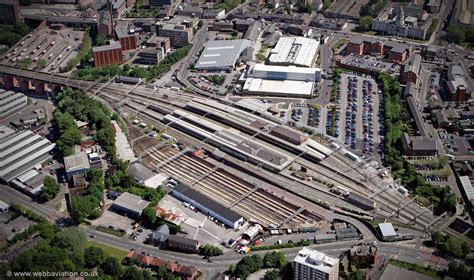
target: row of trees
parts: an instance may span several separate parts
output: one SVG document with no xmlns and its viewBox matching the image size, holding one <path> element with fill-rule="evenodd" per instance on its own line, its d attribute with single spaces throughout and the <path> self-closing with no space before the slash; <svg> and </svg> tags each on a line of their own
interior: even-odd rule
<svg viewBox="0 0 474 280">
<path fill-rule="evenodd" d="M 474 279 L 474 268 L 470 268 L 468 267 L 463 263 L 450 262 L 449 265 L 447 274 L 455 279 L 460 280 L 470 280 Z"/>
<path fill-rule="evenodd" d="M 74 272 L 97 270 L 102 279 L 152 279 L 148 272 L 142 272 L 133 267 L 124 268 L 116 258 L 108 255 L 101 249 L 96 247 L 88 247 L 85 239 L 82 233 L 76 228 L 69 228 L 59 232 L 56 227 L 52 234 L 46 237 L 34 248 L 20 255 L 9 264 L 3 264 L 0 268 L 0 274 L 5 275 L 6 271 L 20 272 L 23 271 L 44 271 L 59 272 L 63 271 Z"/>
<path fill-rule="evenodd" d="M 68 146 L 72 146 L 80 143 L 80 133 L 75 123 L 74 119 L 84 121 L 88 123 L 90 128 L 95 131 L 94 140 L 98 141 L 105 149 L 113 162 L 116 161 L 115 132 L 111 123 L 111 119 L 119 117 L 116 115 L 112 115 L 108 109 L 97 100 L 93 100 L 87 96 L 84 92 L 68 88 L 56 96 L 57 107 L 64 115 L 68 117 L 68 121 L 65 125 L 66 129 L 74 131 L 74 142 L 71 141 L 67 142 Z M 66 151 L 71 152 L 71 150 Z"/>
<path fill-rule="evenodd" d="M 60 109 L 56 109 L 53 113 L 53 121 L 57 128 L 59 138 L 56 142 L 56 146 L 62 156 L 68 156 L 72 154 L 74 145 L 80 144 L 81 139 L 81 135 L 79 129 L 78 129 L 73 116 L 67 112 L 63 114 Z"/>
<path fill-rule="evenodd" d="M 435 232 L 432 236 L 432 239 L 435 243 L 436 248 L 445 254 L 459 258 L 465 258 L 470 251 L 470 246 L 467 240 L 462 237 L 458 237 L 450 235 L 445 236 L 439 232 Z"/>
<path fill-rule="evenodd" d="M 90 169 L 87 173 L 87 180 L 89 181 L 89 185 L 86 194 L 82 196 L 78 196 L 73 199 L 71 203 L 71 211 L 70 215 L 76 222 L 80 223 L 86 218 L 90 219 L 94 219 L 100 217 L 102 213 L 100 206 L 100 201 L 104 190 L 104 186 L 103 171 L 96 169 Z"/>
<path fill-rule="evenodd" d="M 123 65 L 122 67 L 118 65 L 112 65 L 98 68 L 92 67 L 86 67 L 82 69 L 78 69 L 72 73 L 72 77 L 78 79 L 91 81 L 95 81 L 105 77 L 122 76 L 135 77 L 150 80 L 160 76 L 169 71 L 174 64 L 186 56 L 192 47 L 192 44 L 187 45 L 187 46 L 180 48 L 169 54 L 158 64 L 147 68 L 132 66 L 128 64 Z"/>
<path fill-rule="evenodd" d="M 85 30 L 81 46 L 79 51 L 75 58 L 72 59 L 67 62 L 66 66 L 60 69 L 61 72 L 68 72 L 75 68 L 87 55 L 91 50 L 92 44 L 92 40 L 89 34 L 89 30 Z"/>
<path fill-rule="evenodd" d="M 40 198 L 43 201 L 48 201 L 54 198 L 58 194 L 60 190 L 60 186 L 59 185 L 54 178 L 50 177 L 51 176 L 47 176 L 44 178 L 43 185 L 44 185 L 41 191 Z"/>
<path fill-rule="evenodd" d="M 422 175 L 418 174 L 414 166 L 403 158 L 401 152 L 401 135 L 407 128 L 402 119 L 402 102 L 400 92 L 400 85 L 397 79 L 386 73 L 382 73 L 378 76 L 377 81 L 383 92 L 384 96 L 385 124 L 386 133 L 385 134 L 385 155 L 384 159 L 386 164 L 392 167 L 392 171 L 396 178 L 401 178 L 402 184 L 413 190 L 417 194 L 426 197 L 435 205 L 434 212 L 438 215 L 445 211 L 451 213 L 455 212 L 456 203 L 455 194 L 450 194 L 447 188 L 440 186 L 432 186 L 425 181 Z"/>
<path fill-rule="evenodd" d="M 361 17 L 366 16 L 370 16 L 373 18 L 377 17 L 379 13 L 383 10 L 388 1 L 384 0 L 369 0 L 369 2 L 361 7 L 360 11 L 360 15 Z"/>
<path fill-rule="evenodd" d="M 461 26 L 453 24 L 447 28 L 447 32 L 450 37 L 458 44 L 464 45 L 465 43 L 474 44 L 474 29 L 472 28 L 465 28 Z"/>
<path fill-rule="evenodd" d="M 285 256 L 282 252 L 278 252 L 274 251 L 264 255 L 263 259 L 258 255 L 247 256 L 240 260 L 235 266 L 231 266 L 230 271 L 232 275 L 241 279 L 245 279 L 251 274 L 263 268 L 274 268 L 268 271 L 265 275 L 265 279 L 268 280 L 287 279 L 291 278 L 291 264 L 288 263 Z"/>
<path fill-rule="evenodd" d="M 21 22 L 20 22 L 13 25 L 0 25 L 0 44 L 6 45 L 10 47 L 14 45 L 16 43 L 21 40 L 22 37 L 27 35 L 31 30 L 25 23 Z"/>
</svg>

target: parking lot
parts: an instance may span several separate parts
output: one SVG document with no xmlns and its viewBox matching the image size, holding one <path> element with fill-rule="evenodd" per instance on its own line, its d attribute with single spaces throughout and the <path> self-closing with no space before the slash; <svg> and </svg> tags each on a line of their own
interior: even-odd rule
<svg viewBox="0 0 474 280">
<path fill-rule="evenodd" d="M 375 81 L 367 76 L 358 76 L 342 74 L 336 88 L 336 106 L 328 109 L 326 113 L 322 112 L 321 116 L 326 116 L 325 124 L 326 130 L 326 134 L 331 135 L 355 151 L 368 155 L 374 155 L 381 142 L 381 136 L 384 130 L 383 107 L 379 105 L 383 102 L 383 95 L 379 92 Z"/>
</svg>

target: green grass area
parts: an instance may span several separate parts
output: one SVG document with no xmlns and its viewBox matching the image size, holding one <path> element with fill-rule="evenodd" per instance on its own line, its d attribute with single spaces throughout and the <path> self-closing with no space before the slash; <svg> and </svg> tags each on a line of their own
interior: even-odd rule
<svg viewBox="0 0 474 280">
<path fill-rule="evenodd" d="M 121 237 L 125 235 L 125 232 L 122 232 L 118 231 L 108 228 L 99 226 L 99 227 L 95 228 L 98 230 L 105 233 L 113 235 L 119 237 Z"/>
<path fill-rule="evenodd" d="M 106 254 L 116 258 L 120 261 L 124 259 L 127 255 L 127 252 L 123 250 L 111 247 L 94 241 L 87 240 L 86 243 L 86 249 L 87 247 L 91 247 L 93 246 L 102 249 Z"/>
<path fill-rule="evenodd" d="M 350 41 L 347 39 L 341 39 L 337 41 L 337 42 L 333 44 L 332 49 L 333 53 L 335 53 L 338 49 L 344 45 L 345 45 Z"/>
<path fill-rule="evenodd" d="M 442 274 L 440 271 L 432 270 L 433 269 L 423 267 L 416 264 L 413 264 L 405 262 L 398 260 L 390 260 L 390 262 L 389 263 L 398 267 L 412 271 L 420 273 L 426 275 L 435 279 L 442 279 Z"/>
</svg>

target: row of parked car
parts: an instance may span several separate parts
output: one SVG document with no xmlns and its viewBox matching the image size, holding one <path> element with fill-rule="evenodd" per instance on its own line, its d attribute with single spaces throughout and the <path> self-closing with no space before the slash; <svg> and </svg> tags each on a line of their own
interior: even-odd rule
<svg viewBox="0 0 474 280">
<path fill-rule="evenodd" d="M 357 121 L 356 121 L 358 106 L 357 100 L 358 96 L 357 86 L 358 78 L 356 77 L 348 77 L 347 96 L 346 118 L 345 131 L 345 138 L 344 142 L 346 145 L 350 145 L 352 149 L 355 149 L 357 141 L 356 138 L 356 125 Z"/>
<path fill-rule="evenodd" d="M 363 109 L 362 113 L 363 133 L 363 153 L 373 154 L 374 148 L 374 126 L 373 122 L 374 120 L 373 99 L 372 82 L 369 80 L 364 80 L 363 83 L 362 94 L 363 92 Z"/>
</svg>

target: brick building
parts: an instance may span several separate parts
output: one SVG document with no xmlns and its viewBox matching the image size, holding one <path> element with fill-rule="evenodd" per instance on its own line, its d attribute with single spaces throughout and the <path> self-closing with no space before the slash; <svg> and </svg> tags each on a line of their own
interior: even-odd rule
<svg viewBox="0 0 474 280">
<path fill-rule="evenodd" d="M 122 56 L 122 48 L 120 43 L 112 41 L 109 45 L 94 47 L 92 48 L 93 54 L 94 66 L 99 67 L 106 66 L 114 64 L 119 64 L 123 61 Z"/>
<path fill-rule="evenodd" d="M 119 41 L 122 48 L 122 51 L 135 50 L 138 46 L 138 36 L 135 34 L 130 32 L 127 26 L 116 26 L 115 29 L 115 33 Z"/>
<path fill-rule="evenodd" d="M 402 62 L 408 58 L 409 52 L 409 46 L 405 44 L 392 41 L 382 41 L 378 39 L 370 37 L 356 36 L 347 44 L 346 51 L 353 54 L 362 55 L 368 54 L 377 56 L 381 56 L 389 60 L 396 62 Z"/>
<path fill-rule="evenodd" d="M 416 54 L 411 57 L 409 62 L 403 66 L 403 71 L 401 75 L 401 83 L 404 84 L 413 83 L 417 85 L 420 72 L 421 62 L 421 55 L 417 54 Z"/>
</svg>

